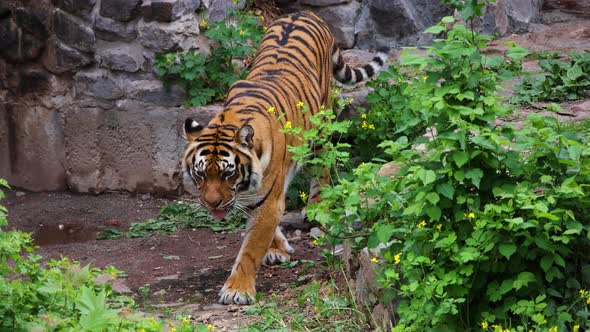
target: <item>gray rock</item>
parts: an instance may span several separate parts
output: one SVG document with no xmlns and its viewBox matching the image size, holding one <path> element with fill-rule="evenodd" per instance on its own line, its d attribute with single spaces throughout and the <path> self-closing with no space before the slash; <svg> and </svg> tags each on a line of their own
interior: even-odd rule
<svg viewBox="0 0 590 332">
<path fill-rule="evenodd" d="M 358 2 L 354 1 L 349 3 L 326 7 L 322 7 L 316 10 L 316 14 L 324 19 L 329 26 L 335 39 L 337 46 L 344 48 L 349 48 L 353 47 L 355 42 L 354 29 L 354 23 L 356 20 L 359 13 L 360 5 Z"/>
<path fill-rule="evenodd" d="M 145 0 L 141 7 L 142 13 L 145 20 L 150 21 L 170 22 L 178 19 L 184 15 L 189 13 L 193 13 L 200 5 L 200 0 Z"/>
<path fill-rule="evenodd" d="M 81 20 L 80 19 L 65 12 L 59 9 L 56 9 L 53 14 L 53 28 L 56 35 L 60 40 L 79 50 L 87 52 L 93 52 L 96 48 L 96 41 L 94 31 Z"/>
<path fill-rule="evenodd" d="M 308 231 L 311 227 L 312 224 L 306 221 L 305 218 L 306 217 L 299 212 L 290 212 L 285 214 L 281 217 L 280 224 L 288 229 L 293 229 L 301 231 L 302 230 Z"/>
<path fill-rule="evenodd" d="M 504 35 L 510 33 L 521 33 L 530 31 L 535 28 L 536 24 L 541 21 L 543 0 L 499 0 L 494 3 L 487 3 L 486 6 L 484 16 L 477 22 L 481 31 L 488 34 L 494 33 Z"/>
<path fill-rule="evenodd" d="M 144 46 L 150 50 L 160 52 L 171 51 L 179 48 L 182 43 L 187 39 L 195 39 L 199 33 L 199 25 L 194 15 L 187 15 L 180 19 L 171 23 L 151 22 L 140 21 L 138 25 L 139 36 L 138 41 Z"/>
<path fill-rule="evenodd" d="M 312 227 L 314 228 L 311 228 L 309 233 L 311 237 L 316 239 L 322 237 L 324 233 L 323 232 L 320 228 L 316 227 Z"/>
<path fill-rule="evenodd" d="M 59 112 L 40 106 L 29 105 L 24 102 L 17 103 L 0 103 L 0 132 L 0 175 L 14 187 L 26 188 L 31 191 L 57 191 L 66 189 L 66 172 L 62 161 L 65 157 L 63 130 L 62 120 Z"/>
<path fill-rule="evenodd" d="M 127 92 L 130 98 L 146 103 L 167 107 L 181 106 L 186 99 L 186 95 L 183 90 L 176 86 L 166 87 L 160 80 L 135 80 L 133 81 L 128 81 L 124 84 L 127 88 Z"/>
<path fill-rule="evenodd" d="M 316 6 L 316 7 L 325 6 L 330 6 L 344 3 L 348 3 L 352 1 L 353 0 L 302 0 L 298 1 L 303 5 Z"/>
<path fill-rule="evenodd" d="M 90 13 L 96 4 L 96 0 L 52 0 L 52 4 L 57 7 L 61 9 L 70 13 L 79 15 L 85 17 L 89 17 Z"/>
<path fill-rule="evenodd" d="M 398 0 L 369 0 L 363 3 L 360 16 L 355 25 L 356 43 L 357 47 L 366 49 L 369 48 L 394 47 L 412 45 L 423 45 L 431 41 L 432 36 L 428 34 L 423 34 L 422 31 L 426 28 L 437 23 L 443 16 L 451 14 L 449 9 L 438 1 L 434 0 L 418 0 L 414 1 Z"/>
<path fill-rule="evenodd" d="M 76 90 L 76 94 L 83 95 L 95 98 L 110 100 L 118 99 L 124 96 L 124 92 L 113 78 L 108 70 L 94 68 L 89 71 L 79 71 L 74 77 Z"/>
<path fill-rule="evenodd" d="M 10 16 L 11 12 L 10 7 L 8 3 L 3 1 L 4 2 L 0 2 L 0 18 L 5 18 Z"/>
<path fill-rule="evenodd" d="M 14 15 L 17 25 L 21 27 L 28 32 L 37 38 L 44 40 L 48 37 L 47 29 L 44 23 L 45 18 L 43 13 L 39 11 L 34 11 L 26 8 L 20 7 L 14 11 Z"/>
<path fill-rule="evenodd" d="M 66 45 L 55 38 L 51 38 L 48 43 L 47 47 L 43 56 L 43 63 L 46 69 L 54 73 L 58 74 L 82 67 L 93 62 L 93 59 L 81 53 L 77 50 Z"/>
<path fill-rule="evenodd" d="M 113 70 L 131 72 L 135 72 L 143 68 L 145 60 L 143 56 L 143 50 L 140 45 L 121 42 L 117 42 L 111 43 L 103 41 L 97 55 L 101 66 Z"/>
<path fill-rule="evenodd" d="M 9 18 L 0 20 L 0 56 L 14 63 L 20 63 L 35 59 L 41 54 L 45 46 L 45 44 L 43 40 L 37 38 L 28 32 L 21 29 Z"/>
<path fill-rule="evenodd" d="M 246 0 L 238 0 L 236 5 L 233 0 L 203 0 L 202 3 L 203 7 L 207 10 L 207 17 L 210 22 L 216 22 L 220 21 L 224 19 L 228 16 L 228 9 L 232 8 L 237 9 L 244 9 L 246 4 Z"/>
<path fill-rule="evenodd" d="M 129 21 L 136 17 L 139 12 L 139 7 L 141 3 L 141 0 L 101 0 L 100 8 L 99 12 L 101 16 L 124 22 Z"/>
<path fill-rule="evenodd" d="M 136 21 L 125 23 L 121 22 L 108 18 L 100 16 L 97 16 L 94 23 L 95 33 L 98 38 L 103 40 L 110 41 L 116 41 L 120 40 L 125 41 L 132 41 L 137 38 L 138 33 L 137 30 L 137 23 Z"/>
</svg>

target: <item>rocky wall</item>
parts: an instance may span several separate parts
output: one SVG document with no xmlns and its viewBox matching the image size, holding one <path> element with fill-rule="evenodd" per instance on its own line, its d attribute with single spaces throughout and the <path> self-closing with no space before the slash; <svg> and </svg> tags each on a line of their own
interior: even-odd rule
<svg viewBox="0 0 590 332">
<path fill-rule="evenodd" d="M 184 119 L 190 115 L 205 122 L 220 108 L 215 106 L 191 109 L 182 107 L 186 94 L 177 87 L 166 87 L 153 74 L 152 65 L 156 53 L 194 47 L 205 50 L 208 42 L 200 35 L 199 20 L 215 21 L 223 19 L 229 7 L 243 8 L 245 1 L 221 0 L 7 0 L 0 2 L 0 177 L 6 179 L 13 186 L 36 191 L 69 189 L 80 192 L 102 192 L 108 190 L 121 190 L 143 192 L 174 192 L 183 187 L 179 163 L 184 143 L 180 133 Z"/>
<path fill-rule="evenodd" d="M 225 18 L 228 8 L 243 8 L 247 0 L 0 0 L 0 178 L 5 178 L 12 186 L 37 191 L 70 189 L 74 191 L 99 193 L 108 190 L 122 190 L 136 192 L 178 192 L 184 188 L 179 159 L 185 143 L 181 136 L 182 121 L 190 114 L 205 123 L 220 108 L 215 106 L 189 109 L 182 106 L 185 96 L 184 91 L 176 87 L 166 87 L 154 76 L 152 66 L 156 53 L 193 48 L 207 51 L 209 44 L 199 29 L 200 20 L 217 21 Z M 284 11 L 312 10 L 327 20 L 340 47 L 368 49 L 423 44 L 430 40 L 419 32 L 450 12 L 436 0 L 275 0 Z M 494 14 L 484 26 L 492 30 L 502 26 L 494 20 L 499 17 L 508 22 L 506 32 L 516 26 L 514 22 L 534 22 L 541 0 L 518 0 L 519 3 L 536 4 L 529 17 L 521 5 L 516 6 L 505 0 L 498 0 Z"/>
</svg>

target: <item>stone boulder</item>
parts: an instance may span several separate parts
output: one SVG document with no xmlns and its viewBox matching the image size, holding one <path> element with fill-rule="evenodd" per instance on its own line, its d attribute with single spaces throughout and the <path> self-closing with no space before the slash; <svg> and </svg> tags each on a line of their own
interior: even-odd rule
<svg viewBox="0 0 590 332">
<path fill-rule="evenodd" d="M 137 38 L 138 34 L 137 27 L 137 22 L 130 22 L 126 23 L 117 21 L 106 17 L 98 16 L 95 18 L 94 25 L 95 33 L 97 38 L 108 41 L 132 41 Z"/>
<path fill-rule="evenodd" d="M 67 45 L 55 38 L 51 38 L 48 43 L 47 47 L 43 56 L 43 63 L 46 69 L 54 73 L 59 74 L 78 68 L 82 67 L 93 62 L 93 59 L 73 48 Z"/>
<path fill-rule="evenodd" d="M 100 69 L 95 68 L 87 71 L 80 71 L 74 75 L 76 96 L 85 96 L 98 99 L 113 100 L 121 98 L 126 94 L 119 84 L 119 83 L 108 70 Z"/>
<path fill-rule="evenodd" d="M 92 10 L 96 4 L 96 0 L 52 0 L 52 4 L 57 7 L 67 12 L 81 16 L 86 18 L 90 16 Z"/>
<path fill-rule="evenodd" d="M 143 56 L 143 49 L 140 45 L 136 44 L 120 42 L 108 43 L 110 42 L 102 42 L 98 55 L 99 62 L 102 67 L 117 71 L 136 72 L 143 68 L 145 60 Z"/>
<path fill-rule="evenodd" d="M 101 0 L 99 12 L 101 16 L 124 22 L 130 21 L 138 15 L 141 2 L 141 0 Z"/>
<path fill-rule="evenodd" d="M 360 16 L 355 25 L 356 47 L 366 49 L 386 47 L 396 47 L 414 45 L 424 45 L 431 41 L 432 36 L 421 32 L 426 28 L 439 22 L 442 17 L 451 14 L 449 9 L 436 0 L 418 0 L 414 1 L 400 0 L 365 0 L 362 5 Z"/>
<path fill-rule="evenodd" d="M 170 22 L 178 19 L 186 14 L 193 13 L 200 5 L 200 0 L 145 0 L 141 7 L 143 18 L 148 21 L 152 21 L 153 20 L 163 22 Z"/>
<path fill-rule="evenodd" d="M 207 11 L 207 17 L 210 22 L 217 22 L 222 20 L 227 17 L 228 13 L 228 9 L 232 8 L 235 9 L 244 9 L 246 4 L 246 0 L 202 0 L 202 5 Z"/>
<path fill-rule="evenodd" d="M 315 13 L 326 21 L 330 28 L 334 37 L 338 47 L 347 48 L 352 48 L 355 43 L 355 27 L 354 22 L 356 21 L 359 14 L 361 5 L 355 1 L 344 3 L 332 6 L 321 7 L 316 9 Z"/>
<path fill-rule="evenodd" d="M 142 20 L 139 21 L 138 28 L 139 35 L 137 40 L 145 47 L 155 52 L 165 52 L 179 49 L 188 40 L 196 40 L 199 33 L 199 25 L 193 14 L 184 16 L 180 19 L 170 23 L 164 23 L 155 21 L 149 22 Z"/>
<path fill-rule="evenodd" d="M 479 30 L 487 34 L 496 34 L 505 35 L 509 33 L 521 33 L 535 30 L 543 28 L 540 24 L 542 17 L 543 0 L 498 0 L 494 3 L 487 3 L 483 17 L 477 22 Z"/>
<path fill-rule="evenodd" d="M 96 48 L 96 41 L 94 31 L 80 19 L 59 9 L 55 9 L 52 19 L 54 32 L 59 39 L 69 45 L 81 51 L 88 52 L 93 52 Z"/>
</svg>

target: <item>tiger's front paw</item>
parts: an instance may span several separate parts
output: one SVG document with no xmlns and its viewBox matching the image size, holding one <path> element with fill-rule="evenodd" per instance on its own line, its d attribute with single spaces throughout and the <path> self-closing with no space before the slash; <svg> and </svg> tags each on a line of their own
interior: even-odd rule
<svg viewBox="0 0 590 332">
<path fill-rule="evenodd" d="M 228 304 L 248 305 L 255 303 L 255 295 L 256 293 L 253 279 L 240 277 L 232 275 L 228 279 L 219 293 L 219 303 L 227 305 Z"/>
<path fill-rule="evenodd" d="M 263 264 L 266 265 L 277 265 L 290 260 L 290 255 L 285 251 L 280 249 L 274 248 L 269 248 L 263 259 Z M 290 247 L 292 252 L 293 250 L 289 245 L 289 249 Z"/>
</svg>

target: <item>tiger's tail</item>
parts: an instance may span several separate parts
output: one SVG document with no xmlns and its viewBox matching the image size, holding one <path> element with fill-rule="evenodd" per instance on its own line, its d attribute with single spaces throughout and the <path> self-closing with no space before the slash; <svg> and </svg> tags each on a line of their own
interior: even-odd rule
<svg viewBox="0 0 590 332">
<path fill-rule="evenodd" d="M 332 54 L 334 75 L 335 79 L 344 84 L 355 84 L 367 80 L 375 75 L 383 66 L 388 57 L 388 50 L 380 50 L 370 63 L 364 66 L 353 68 L 349 64 L 345 63 L 341 54 L 340 49 L 335 48 Z"/>
</svg>

